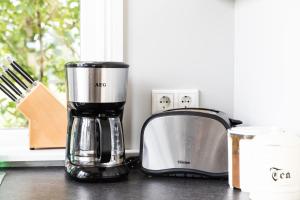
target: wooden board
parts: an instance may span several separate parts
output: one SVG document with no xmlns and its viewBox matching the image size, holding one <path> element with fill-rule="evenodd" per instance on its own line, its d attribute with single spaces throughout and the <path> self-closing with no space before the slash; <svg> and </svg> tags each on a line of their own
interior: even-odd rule
<svg viewBox="0 0 300 200">
<path fill-rule="evenodd" d="M 67 110 L 65 106 L 58 101 L 42 83 L 38 83 L 23 100 L 17 105 L 17 109 L 22 112 L 29 121 L 30 149 L 55 148 L 64 148 L 66 144 L 67 118 Z"/>
<path fill-rule="evenodd" d="M 239 152 L 240 136 L 232 135 L 231 134 L 232 140 L 232 184 L 234 188 L 239 188 L 240 190 L 240 156 Z"/>
</svg>

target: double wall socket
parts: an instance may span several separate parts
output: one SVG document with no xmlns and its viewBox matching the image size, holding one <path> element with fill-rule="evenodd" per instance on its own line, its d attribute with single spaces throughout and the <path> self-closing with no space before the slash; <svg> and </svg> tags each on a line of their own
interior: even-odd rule
<svg viewBox="0 0 300 200">
<path fill-rule="evenodd" d="M 155 113 L 171 109 L 178 108 L 199 107 L 199 91 L 196 89 L 186 89 L 184 90 L 152 90 L 152 113 Z"/>
</svg>

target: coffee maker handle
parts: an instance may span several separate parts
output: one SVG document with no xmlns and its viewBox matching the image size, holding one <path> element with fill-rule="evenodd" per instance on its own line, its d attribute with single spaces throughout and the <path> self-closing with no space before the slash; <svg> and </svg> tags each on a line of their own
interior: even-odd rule
<svg viewBox="0 0 300 200">
<path fill-rule="evenodd" d="M 97 145 L 98 147 L 100 161 L 101 163 L 105 163 L 110 162 L 111 156 L 111 149 L 112 151 L 111 142 L 111 133 L 109 120 L 108 118 L 104 119 L 96 118 L 97 123 L 96 128 L 96 132 L 98 136 L 99 140 L 98 139 L 99 144 Z"/>
</svg>

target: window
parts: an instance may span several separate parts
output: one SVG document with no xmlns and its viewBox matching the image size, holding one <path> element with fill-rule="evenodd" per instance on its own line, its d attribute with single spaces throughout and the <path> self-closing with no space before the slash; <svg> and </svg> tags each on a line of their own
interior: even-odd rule
<svg viewBox="0 0 300 200">
<path fill-rule="evenodd" d="M 79 60 L 80 28 L 80 4 L 79 0 L 0 0 L 0 57 L 9 54 L 13 56 L 21 66 L 35 78 L 44 83 L 53 92 L 63 100 L 65 95 L 64 64 L 68 61 Z M 0 128 L 23 127 L 27 127 L 27 122 L 21 113 L 16 110 L 15 103 L 11 101 L 1 92 L 0 97 Z"/>
<path fill-rule="evenodd" d="M 65 84 L 64 65 L 66 62 L 76 60 L 123 61 L 123 0 L 0 0 L 0 58 L 7 54 L 11 54 L 24 68 L 28 72 L 36 78 L 40 80 L 46 85 L 63 101 L 65 100 Z M 27 127 L 27 122 L 21 113 L 16 110 L 16 105 L 0 92 L 0 128 Z"/>
<path fill-rule="evenodd" d="M 48 86 L 55 94 L 65 101 L 65 87 L 64 64 L 69 61 L 76 60 L 123 61 L 123 0 L 0 0 L 0 59 L 6 54 L 12 54 L 25 69 L 25 70 Z M 47 150 L 31 152 L 28 148 L 28 131 L 23 129 L 18 129 L 21 127 L 27 127 L 27 122 L 20 112 L 16 110 L 15 103 L 8 101 L 7 97 L 0 91 L 0 129 L 0 160 L 5 161 L 37 161 L 64 160 L 64 150 Z M 40 33 L 37 28 L 36 22 L 37 11 L 39 11 L 43 40 L 43 51 L 40 51 Z M 41 72 L 40 63 L 41 53 L 43 53 L 43 67 Z M 27 23 L 32 26 L 27 27 Z M 34 24 L 36 28 L 31 28 Z"/>
</svg>

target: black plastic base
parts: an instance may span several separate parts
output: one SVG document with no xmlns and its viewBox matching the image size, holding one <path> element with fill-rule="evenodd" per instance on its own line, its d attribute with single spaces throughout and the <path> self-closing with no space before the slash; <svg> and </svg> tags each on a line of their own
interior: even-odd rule
<svg viewBox="0 0 300 200">
<path fill-rule="evenodd" d="M 68 175 L 73 179 L 77 181 L 85 182 L 89 182 L 110 181 L 116 181 L 123 180 L 128 177 L 127 176 L 129 172 L 128 166 L 127 168 L 126 164 L 113 167 L 85 167 L 74 165 L 69 161 L 66 161 L 65 166 L 65 170 Z"/>
<path fill-rule="evenodd" d="M 125 102 L 105 103 L 86 103 L 74 102 L 68 101 L 68 109 L 72 116 L 95 116 L 99 116 L 103 115 L 111 117 L 114 116 L 122 116 L 124 108 Z"/>
</svg>

